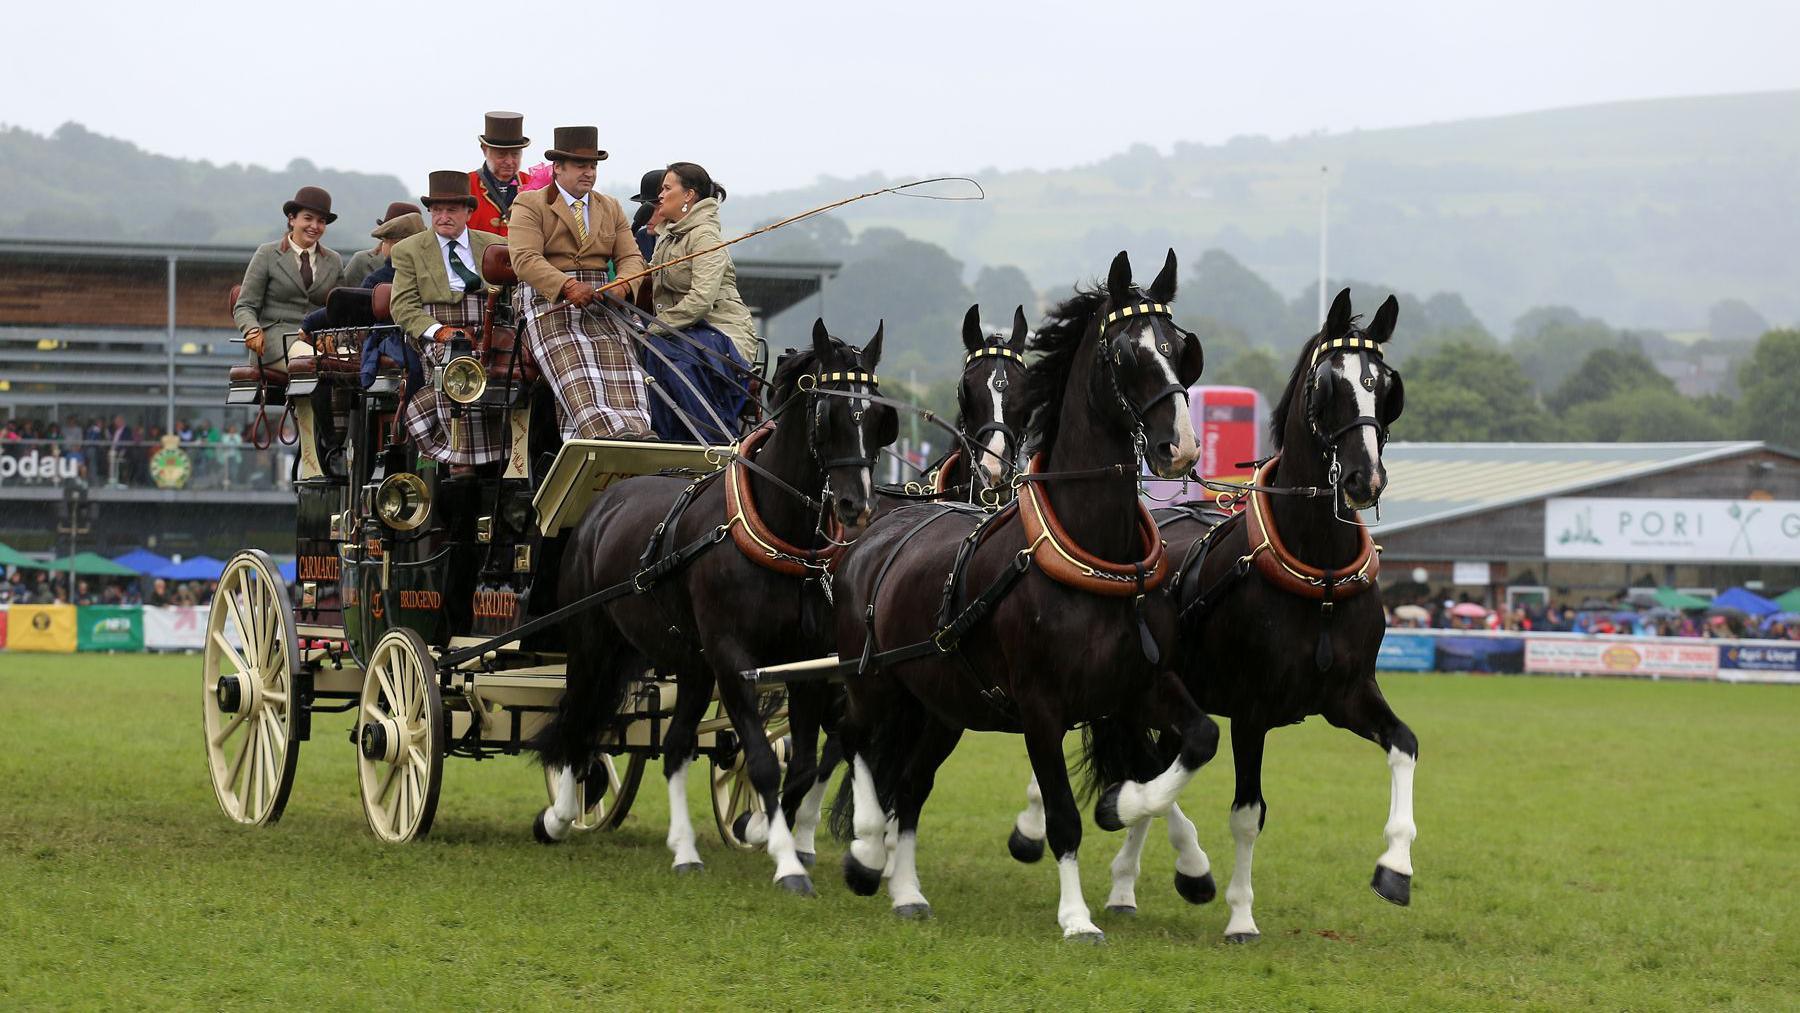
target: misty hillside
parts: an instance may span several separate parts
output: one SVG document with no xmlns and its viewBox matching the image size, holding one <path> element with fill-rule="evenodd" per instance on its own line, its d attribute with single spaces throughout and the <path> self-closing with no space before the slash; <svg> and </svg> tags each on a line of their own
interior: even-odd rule
<svg viewBox="0 0 1800 1013">
<path fill-rule="evenodd" d="M 224 166 L 151 154 L 126 141 L 103 136 L 69 122 L 47 137 L 16 128 L 0 131 L 0 187 L 9 197 L 0 207 L 0 237 L 187 243 L 257 244 L 279 236 L 284 224 L 279 208 L 302 185 L 321 185 L 331 194 L 339 222 L 325 242 L 335 249 L 354 250 L 369 246 L 368 231 L 390 201 L 410 199 L 395 176 L 320 170 L 299 159 L 281 171 L 235 164 Z"/>
<path fill-rule="evenodd" d="M 1718 299 L 1741 298 L 1775 321 L 1800 318 L 1800 91 L 1622 103 L 1404 128 L 1323 135 L 1281 141 L 1249 136 L 1218 146 L 1180 144 L 1168 156 L 1142 144 L 1097 164 L 1052 171 L 997 172 L 946 164 L 940 171 L 976 174 L 988 190 L 987 202 L 959 204 L 881 197 L 842 211 L 854 229 L 889 225 L 944 247 L 971 267 L 1016 263 L 1042 291 L 1094 274 L 1122 247 L 1144 258 L 1171 244 L 1188 258 L 1211 246 L 1225 249 L 1284 293 L 1296 291 L 1316 277 L 1321 164 L 1330 166 L 1331 275 L 1373 277 L 1419 292 L 1456 291 L 1497 334 L 1528 307 L 1563 303 L 1622 324 L 1677 329 L 1700 326 Z M 747 224 L 884 184 L 876 176 L 824 182 L 804 190 L 736 198 L 727 207 L 732 222 Z"/>
</svg>

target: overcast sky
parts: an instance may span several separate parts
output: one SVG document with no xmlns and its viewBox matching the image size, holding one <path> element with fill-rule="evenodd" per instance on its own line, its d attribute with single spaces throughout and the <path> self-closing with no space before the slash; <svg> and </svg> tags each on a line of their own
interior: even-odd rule
<svg viewBox="0 0 1800 1013">
<path fill-rule="evenodd" d="M 327 167 L 394 173 L 412 187 L 434 168 L 472 168 L 484 109 L 524 111 L 535 162 L 558 124 L 597 124 L 614 159 L 602 168 L 604 189 L 627 187 L 643 169 L 678 159 L 699 161 L 740 193 L 804 184 L 823 174 L 1062 167 L 1092 161 L 1142 141 L 1166 150 L 1175 142 L 1394 126 L 1623 99 L 1800 88 L 1800 3 L 1777 0 L 1382 0 L 1378 2 L 946 2 L 942 0 L 613 3 L 214 2 L 159 3 L 10 4 L 0 121 L 45 133 L 69 119 L 161 154 L 281 166 L 298 156 Z"/>
</svg>

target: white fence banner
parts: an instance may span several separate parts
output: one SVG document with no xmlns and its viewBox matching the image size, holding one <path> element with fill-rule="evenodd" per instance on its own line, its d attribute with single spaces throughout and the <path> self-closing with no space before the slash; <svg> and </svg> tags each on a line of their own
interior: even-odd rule
<svg viewBox="0 0 1800 1013">
<path fill-rule="evenodd" d="M 1526 640 L 1524 666 L 1526 672 L 1632 676 L 1652 676 L 1710 680 L 1719 677 L 1719 648 L 1716 642 L 1681 638 L 1587 639 L 1534 637 Z"/>
<path fill-rule="evenodd" d="M 147 650 L 201 650 L 205 645 L 208 611 L 205 606 L 146 606 L 143 610 L 145 646 Z M 227 635 L 235 643 L 236 637 L 233 631 Z"/>
<path fill-rule="evenodd" d="M 1578 498 L 1551 498 L 1545 502 L 1544 545 L 1547 559 L 1585 559 L 1636 562 L 1663 561 L 1718 562 L 1800 562 L 1800 501 L 1751 500 Z"/>
</svg>

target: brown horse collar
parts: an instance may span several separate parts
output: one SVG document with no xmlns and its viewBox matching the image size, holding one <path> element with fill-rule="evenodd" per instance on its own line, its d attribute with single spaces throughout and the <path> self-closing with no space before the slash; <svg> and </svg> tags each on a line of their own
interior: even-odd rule
<svg viewBox="0 0 1800 1013">
<path fill-rule="evenodd" d="M 753 431 L 742 440 L 725 476 L 726 522 L 735 545 L 750 560 L 772 571 L 790 576 L 809 577 L 834 569 L 843 546 L 832 540 L 822 549 L 796 547 L 775 534 L 758 514 L 750 484 L 750 469 L 742 466 L 737 458 L 753 458 L 776 428 L 772 422 Z M 836 528 L 834 518 L 829 523 Z"/>
<path fill-rule="evenodd" d="M 1357 557 L 1347 566 L 1332 570 L 1321 569 L 1301 561 L 1287 548 L 1275 526 L 1268 492 L 1255 488 L 1248 494 L 1247 527 L 1251 557 L 1257 570 L 1270 584 L 1288 593 L 1313 600 L 1339 600 L 1353 596 L 1373 586 L 1378 575 L 1380 546 L 1374 543 L 1366 527 L 1358 527 L 1359 545 Z M 1254 482 L 1258 488 L 1271 485 L 1279 458 L 1268 460 L 1255 475 Z"/>
<path fill-rule="evenodd" d="M 1025 552 L 1033 556 L 1044 573 L 1061 584 L 1086 592 L 1113 597 L 1137 596 L 1159 588 L 1168 574 L 1168 566 L 1164 548 L 1156 522 L 1142 502 L 1138 501 L 1138 526 L 1146 555 L 1142 561 L 1123 564 L 1111 562 L 1092 555 L 1074 542 L 1056 516 L 1039 482 L 1024 482 L 1020 484 L 1020 516 L 1028 543 Z M 1042 473 L 1043 455 L 1033 456 L 1028 474 Z"/>
</svg>

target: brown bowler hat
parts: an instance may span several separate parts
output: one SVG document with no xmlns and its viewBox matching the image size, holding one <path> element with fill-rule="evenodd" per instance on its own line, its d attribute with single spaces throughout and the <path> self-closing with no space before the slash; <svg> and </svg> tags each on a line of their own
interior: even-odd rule
<svg viewBox="0 0 1800 1013">
<path fill-rule="evenodd" d="M 407 202 L 390 202 L 384 214 L 374 223 L 378 226 L 399 216 L 411 213 L 421 213 L 421 207 Z"/>
<path fill-rule="evenodd" d="M 334 222 L 339 217 L 331 212 L 331 195 L 323 188 L 312 186 L 303 186 L 296 192 L 295 197 L 283 204 L 283 216 L 290 216 L 303 209 L 313 211 L 325 217 L 327 224 Z"/>
<path fill-rule="evenodd" d="M 609 153 L 598 148 L 598 129 L 594 126 L 559 126 L 554 129 L 554 146 L 545 152 L 545 158 L 552 161 L 561 160 L 606 160 Z"/>
<path fill-rule="evenodd" d="M 473 210 L 477 205 L 477 200 L 471 193 L 469 176 L 466 172 L 458 170 L 438 170 L 430 173 L 428 179 L 428 194 L 420 198 L 420 203 L 428 208 L 437 202 L 452 203 L 462 203 Z"/>
<path fill-rule="evenodd" d="M 478 138 L 479 142 L 489 147 L 502 149 L 525 148 L 529 143 L 529 138 L 523 135 L 523 114 L 506 111 L 490 111 L 485 114 L 485 130 Z"/>
</svg>

